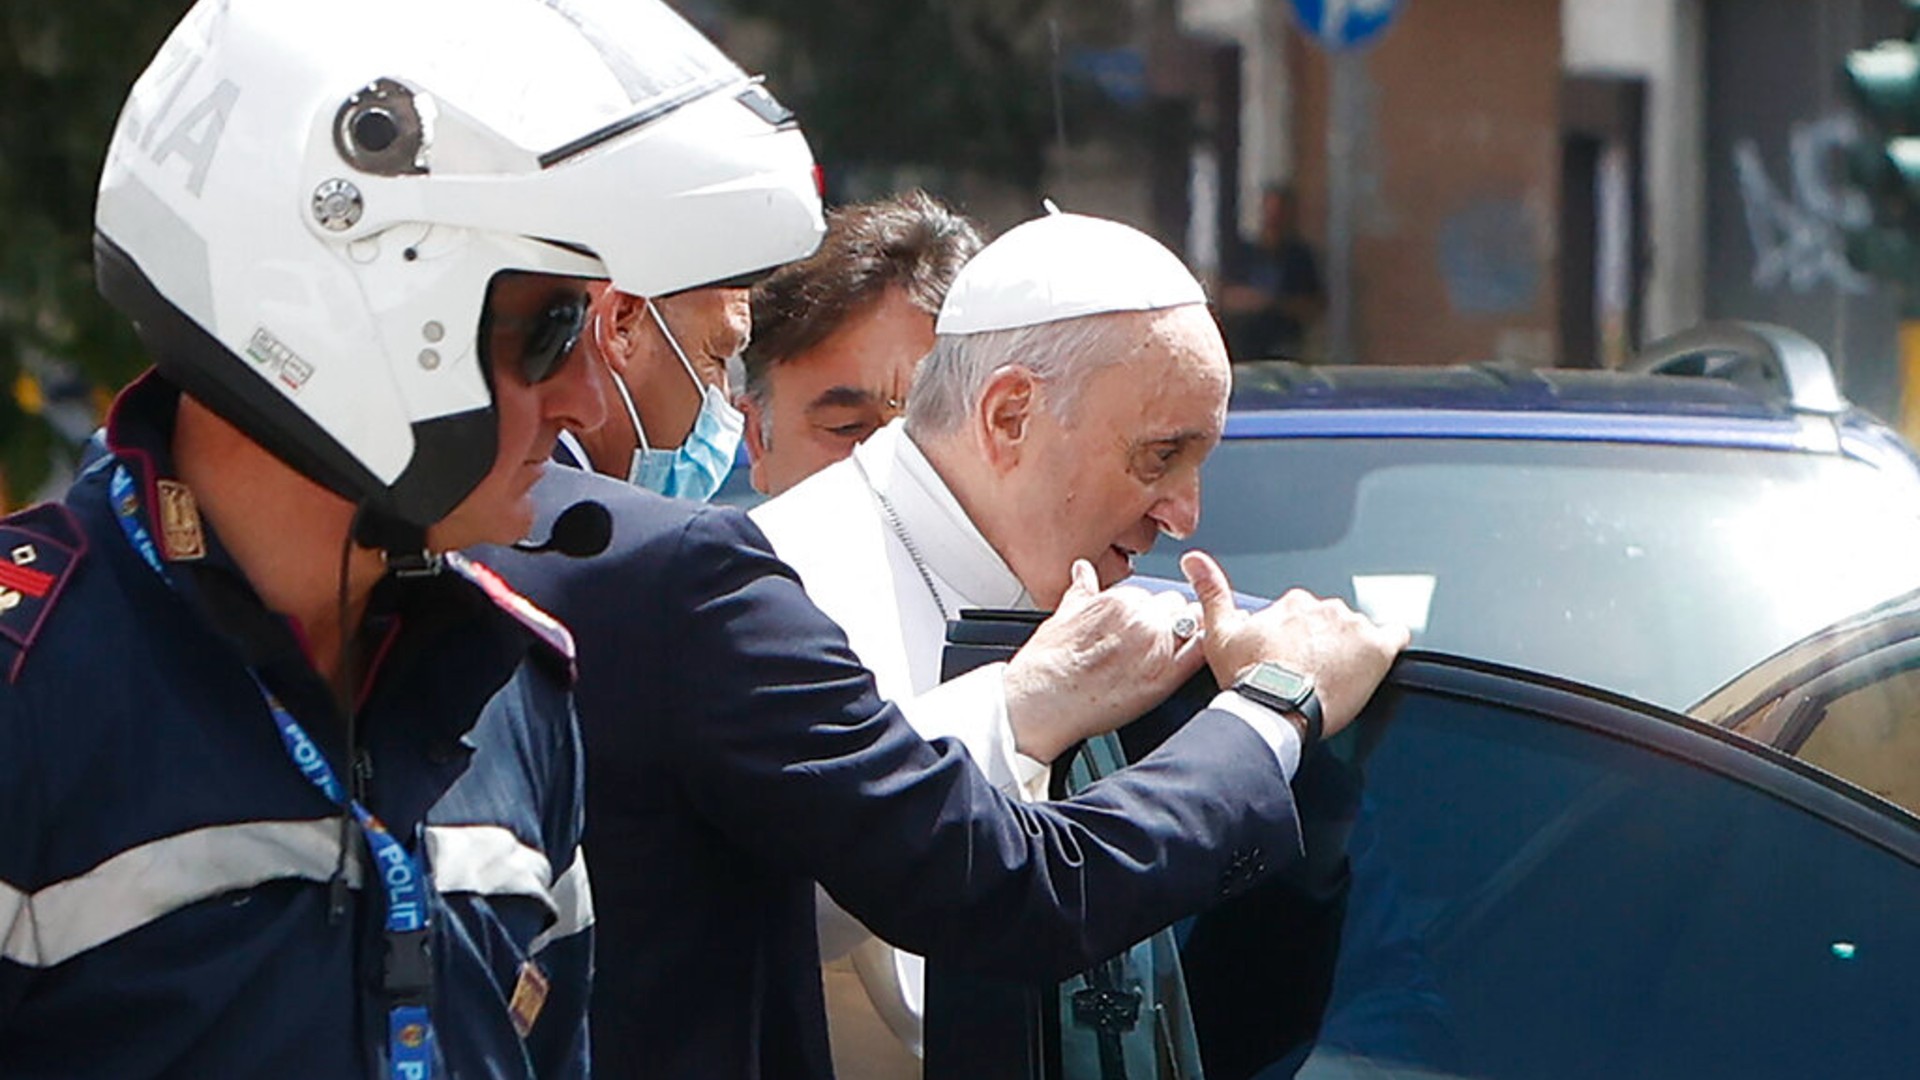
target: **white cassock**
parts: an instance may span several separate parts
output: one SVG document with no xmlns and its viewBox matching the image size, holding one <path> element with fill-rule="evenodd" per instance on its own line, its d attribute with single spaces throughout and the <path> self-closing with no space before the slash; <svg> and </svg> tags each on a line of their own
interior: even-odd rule
<svg viewBox="0 0 1920 1080">
<path fill-rule="evenodd" d="M 1047 766 L 1017 753 L 1006 711 L 1002 664 L 990 664 L 944 684 L 938 683 L 947 620 L 966 608 L 1032 608 L 1023 586 L 970 520 L 897 420 L 856 448 L 852 457 L 829 467 L 751 512 L 779 556 L 796 570 L 810 599 L 845 631 L 856 656 L 873 672 L 881 696 L 898 704 L 913 727 L 928 740 L 944 736 L 960 739 L 986 777 L 1004 792 L 1029 800 L 1045 798 Z M 889 947 L 820 892 L 818 921 L 837 1071 L 842 1080 L 918 1075 L 921 1050 L 924 964 L 920 957 Z M 874 1011 L 898 1041 L 875 1038 Z M 865 994 L 846 975 L 849 958 Z"/>
</svg>

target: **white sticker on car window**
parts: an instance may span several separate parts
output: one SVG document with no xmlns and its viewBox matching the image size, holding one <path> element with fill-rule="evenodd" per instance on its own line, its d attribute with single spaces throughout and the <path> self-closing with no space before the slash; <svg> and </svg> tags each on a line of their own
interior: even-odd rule
<svg viewBox="0 0 1920 1080">
<path fill-rule="evenodd" d="M 1354 597 L 1359 610 L 1379 623 L 1403 625 L 1414 634 L 1424 633 L 1428 620 L 1431 601 L 1437 578 L 1430 574 L 1374 574 L 1353 576 Z"/>
</svg>

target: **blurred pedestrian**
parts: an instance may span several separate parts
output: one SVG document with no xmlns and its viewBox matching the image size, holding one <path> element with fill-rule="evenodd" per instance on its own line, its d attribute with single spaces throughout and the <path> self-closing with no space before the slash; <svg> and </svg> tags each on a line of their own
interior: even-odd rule
<svg viewBox="0 0 1920 1080">
<path fill-rule="evenodd" d="M 1254 242 L 1237 242 L 1229 256 L 1219 305 L 1230 357 L 1235 361 L 1301 357 L 1326 305 L 1318 263 L 1311 246 L 1298 230 L 1297 197 L 1291 186 L 1270 185 L 1262 190 L 1259 229 Z"/>
</svg>

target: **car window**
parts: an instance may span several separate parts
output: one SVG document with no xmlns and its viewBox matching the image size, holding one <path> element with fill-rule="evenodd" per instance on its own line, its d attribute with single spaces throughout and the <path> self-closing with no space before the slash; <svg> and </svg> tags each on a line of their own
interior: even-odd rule
<svg viewBox="0 0 1920 1080">
<path fill-rule="evenodd" d="M 1916 596 L 1910 595 L 1814 634 L 1751 668 L 1688 710 L 1690 715 L 1795 756 L 1913 813 L 1920 814 L 1920 624 L 1915 615 Z"/>
<path fill-rule="evenodd" d="M 1810 697 L 1805 732 L 1783 732 L 1788 748 L 1801 758 L 1915 813 L 1920 813 L 1920 650 L 1910 640 L 1892 648 L 1878 650 L 1807 686 L 1795 688 L 1792 698 Z"/>
<path fill-rule="evenodd" d="M 1410 625 L 1417 646 L 1553 673 L 1673 708 L 1684 708 L 1741 670 L 1816 629 L 1920 584 L 1920 492 L 1859 461 L 1828 454 L 1541 439 L 1231 438 L 1219 447 L 1203 469 L 1203 513 L 1197 533 L 1186 543 L 1164 543 L 1138 563 L 1137 573 L 1178 579 L 1178 552 L 1196 546 L 1218 555 L 1239 591 L 1273 597 L 1295 586 L 1341 598 L 1378 617 Z"/>
<path fill-rule="evenodd" d="M 1385 717 L 1332 745 L 1359 765 L 1322 750 L 1296 779 L 1309 845 L 1345 842 L 1351 878 L 1331 925 L 1317 911 L 1315 858 L 1173 931 L 1205 1076 L 1580 1078 L 1895 1076 L 1911 1068 L 1912 973 L 1920 964 L 1920 874 L 1911 824 L 1738 740 L 1585 698 L 1477 673 L 1448 675 L 1398 692 Z M 1331 973 L 1317 1038 L 1300 1037 L 1299 1009 L 1315 1000 L 1322 945 Z M 1067 1056 L 1063 1076 L 1114 1077 L 1097 1055 Z M 1072 993 L 1058 997 L 1058 1028 L 1073 1028 Z"/>
</svg>

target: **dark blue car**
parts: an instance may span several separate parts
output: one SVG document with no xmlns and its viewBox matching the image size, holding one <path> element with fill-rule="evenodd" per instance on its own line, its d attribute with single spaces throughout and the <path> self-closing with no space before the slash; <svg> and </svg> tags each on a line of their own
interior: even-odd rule
<svg viewBox="0 0 1920 1080">
<path fill-rule="evenodd" d="M 1414 627 L 1416 644 L 1362 721 L 1314 754 L 1296 782 L 1313 859 L 1061 987 L 1007 987 L 930 967 L 928 1076 L 1119 1077 L 1894 1077 L 1910 1075 L 1920 947 L 1920 822 L 1895 805 L 1776 749 L 1672 712 L 1821 625 L 1920 587 L 1920 469 L 1899 437 L 1840 398 L 1823 356 L 1796 335 L 1766 327 L 1721 325 L 1661 345 L 1633 372 L 1533 371 L 1507 367 L 1326 369 L 1275 363 L 1239 367 L 1226 439 L 1204 468 L 1200 532 L 1140 561 L 1141 573 L 1176 576 L 1173 559 L 1188 544 L 1215 552 L 1242 591 L 1269 595 L 1300 585 Z M 1081 759 L 1070 771 L 1084 784 L 1113 763 Z"/>
<path fill-rule="evenodd" d="M 1178 579 L 1177 554 L 1191 545 L 1216 553 L 1241 592 L 1269 596 L 1300 586 L 1413 628 L 1416 651 L 1402 660 L 1365 718 L 1312 756 L 1295 783 L 1313 856 L 1262 886 L 1058 987 L 989 984 L 929 965 L 927 1078 L 1454 1078 L 1909 1077 L 1920 1012 L 1920 820 L 1891 801 L 1792 755 L 1811 745 L 1796 686 L 1771 678 L 1755 709 L 1797 718 L 1776 746 L 1677 713 L 1789 644 L 1866 608 L 1905 613 L 1920 582 L 1920 462 L 1893 431 L 1844 400 L 1818 347 L 1779 327 L 1704 326 L 1651 348 L 1631 372 L 1532 370 L 1509 366 L 1328 368 L 1273 362 L 1238 365 L 1225 439 L 1203 468 L 1200 530 L 1138 560 L 1139 574 Z M 1060 773 L 1082 785 L 1118 763 L 1086 753 Z M 1920 704 L 1920 680 L 1876 684 L 1877 700 Z M 1917 646 L 1877 660 L 1879 673 L 1920 671 Z M 1853 686 L 1818 663 L 1822 709 Z M 1122 734 L 1135 757 L 1157 738 L 1150 720 Z M 1896 798 L 1920 785 L 1873 784 Z"/>
</svg>

